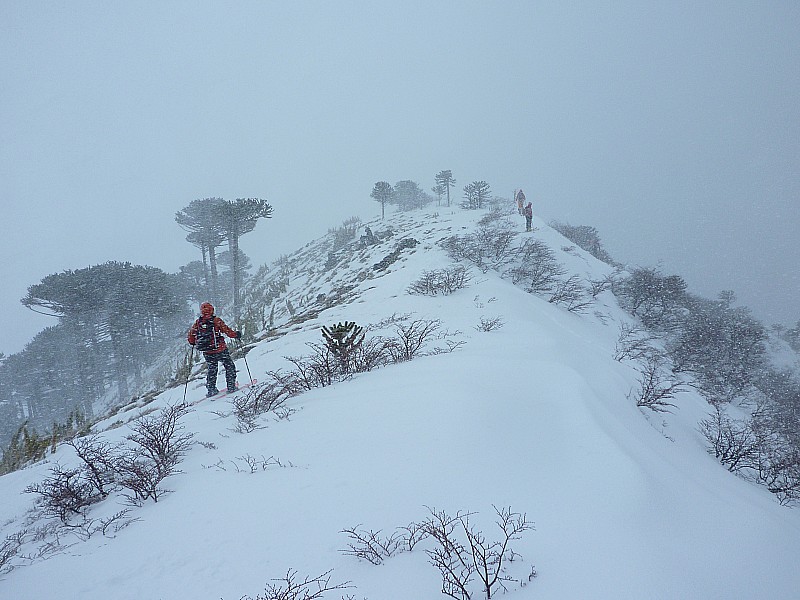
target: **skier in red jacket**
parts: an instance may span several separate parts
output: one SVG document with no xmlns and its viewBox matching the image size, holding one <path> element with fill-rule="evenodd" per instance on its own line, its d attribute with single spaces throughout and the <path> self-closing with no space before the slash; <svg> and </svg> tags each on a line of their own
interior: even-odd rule
<svg viewBox="0 0 800 600">
<path fill-rule="evenodd" d="M 200 305 L 201 315 L 190 328 L 187 337 L 188 342 L 199 350 L 203 352 L 207 365 L 207 396 L 211 397 L 219 393 L 217 386 L 218 365 L 221 361 L 225 369 L 226 382 L 228 392 L 236 391 L 236 368 L 228 350 L 223 334 L 235 339 L 241 338 L 241 333 L 228 327 L 222 319 L 214 315 L 214 307 L 210 302 L 205 302 Z"/>
</svg>

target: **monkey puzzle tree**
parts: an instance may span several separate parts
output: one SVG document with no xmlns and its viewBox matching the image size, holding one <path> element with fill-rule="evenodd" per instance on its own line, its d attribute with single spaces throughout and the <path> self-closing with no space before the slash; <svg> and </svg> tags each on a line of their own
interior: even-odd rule
<svg viewBox="0 0 800 600">
<path fill-rule="evenodd" d="M 172 338 L 181 327 L 180 321 L 185 317 L 186 303 L 177 293 L 174 278 L 156 268 L 112 261 L 99 265 L 48 276 L 40 283 L 29 287 L 22 304 L 33 310 L 44 308 L 47 313 L 60 319 L 65 334 L 71 342 L 61 344 L 74 360 L 74 373 L 69 376 L 79 378 L 81 385 L 88 387 L 97 376 L 96 370 L 117 383 L 120 399 L 128 396 L 128 376 L 139 376 L 143 367 L 152 361 L 150 349 L 163 345 L 163 340 Z M 83 371 L 87 364 L 93 367 L 87 372 Z"/>
<path fill-rule="evenodd" d="M 455 185 L 456 181 L 452 176 L 452 172 L 449 170 L 443 170 L 435 175 L 435 180 L 438 187 L 443 188 L 443 192 L 446 193 L 447 199 L 447 206 L 450 206 L 450 188 Z"/>
<path fill-rule="evenodd" d="M 490 187 L 488 183 L 484 181 L 475 181 L 464 187 L 465 196 L 464 194 L 465 200 L 464 207 L 470 209 L 478 209 L 483 208 L 484 203 L 490 199 Z"/>
<path fill-rule="evenodd" d="M 380 181 L 375 184 L 371 193 L 371 197 L 381 203 L 382 213 L 382 220 L 385 216 L 385 205 L 391 200 L 393 193 L 392 187 L 388 182 Z"/>
<path fill-rule="evenodd" d="M 432 197 L 425 192 L 417 183 L 411 180 L 402 180 L 395 184 L 392 196 L 392 201 L 403 211 L 418 209 L 423 207 L 432 201 Z"/>
<path fill-rule="evenodd" d="M 231 265 L 233 288 L 234 316 L 237 322 L 240 314 L 241 290 L 244 270 L 239 249 L 239 237 L 254 230 L 259 219 L 272 217 L 273 207 L 264 200 L 257 198 L 240 198 L 233 201 L 224 201 L 216 207 L 219 222 L 225 233 L 228 242 L 231 259 Z"/>
<path fill-rule="evenodd" d="M 216 248 L 222 245 L 225 239 L 225 232 L 219 219 L 218 210 L 224 200 L 220 198 L 205 198 L 192 201 L 188 206 L 176 213 L 175 220 L 183 229 L 189 232 L 186 239 L 201 250 L 208 298 L 214 303 L 218 302 L 217 293 L 218 289 L 217 284 L 218 276 L 216 258 Z"/>
</svg>

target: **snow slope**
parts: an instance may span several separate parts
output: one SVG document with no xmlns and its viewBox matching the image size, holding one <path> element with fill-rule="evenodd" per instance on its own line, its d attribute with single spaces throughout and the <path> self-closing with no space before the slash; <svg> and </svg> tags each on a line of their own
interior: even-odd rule
<svg viewBox="0 0 800 600">
<path fill-rule="evenodd" d="M 323 269 L 327 241 L 316 241 L 287 259 L 293 266 L 285 294 L 308 321 L 277 313 L 282 336 L 269 336 L 246 356 L 253 377 L 288 365 L 284 357 L 307 354 L 306 342 L 320 342 L 319 327 L 344 320 L 376 324 L 395 314 L 441 320 L 441 328 L 463 343 L 458 349 L 382 368 L 290 399 L 294 412 L 289 419 L 263 418 L 263 428 L 248 434 L 235 433 L 227 402 L 199 402 L 183 422 L 199 441 L 166 485 L 172 492 L 129 513 L 138 520 L 107 537 L 98 532 L 86 541 L 62 531 L 58 550 L 44 548 L 50 538 L 28 541 L 13 570 L 0 579 L 0 599 L 236 599 L 261 593 L 267 583 L 295 570 L 300 578 L 330 572 L 331 584 L 349 582 L 353 588 L 328 592 L 324 597 L 393 600 L 442 598 L 440 574 L 428 561 L 425 542 L 376 566 L 344 554 L 349 540 L 341 530 L 357 526 L 387 532 L 429 516 L 428 506 L 449 512 L 471 511 L 488 538 L 496 538 L 494 506 L 525 513 L 535 527 L 513 545 L 522 558 L 511 566 L 525 585 L 509 584 L 510 597 L 522 599 L 797 599 L 800 586 L 800 512 L 779 506 L 767 491 L 734 477 L 708 455 L 696 425 L 709 408 L 693 391 L 679 395 L 672 415 L 643 414 L 627 396 L 639 377 L 634 365 L 612 360 L 620 323 L 629 320 L 608 291 L 585 314 L 575 314 L 528 293 L 492 272 L 473 271 L 470 286 L 449 296 L 415 296 L 405 292 L 422 271 L 452 264 L 436 242 L 446 235 L 471 231 L 481 214 L 441 208 L 437 212 L 405 214 L 369 224 L 377 232 L 393 227 L 394 237 L 366 250 L 347 250 L 333 269 Z M 51 464 L 43 463 L 0 478 L 0 534 L 36 528 L 29 522 L 33 496 L 20 491 L 48 475 Z M 548 243 L 571 274 L 598 280 L 611 270 L 544 225 L 532 234 Z M 137 407 L 96 426 L 109 441 L 123 439 L 128 425 L 108 428 L 145 410 Z M 419 241 L 385 271 L 371 269 L 406 236 Z M 91 518 L 102 519 L 128 507 L 118 494 L 91 509 Z M 147 409 L 181 401 L 183 387 L 163 392 Z M 331 306 L 330 298 L 345 278 L 355 283 L 342 304 Z M 503 328 L 487 332 L 475 329 L 482 318 L 502 317 Z M 245 457 L 271 458 L 267 469 L 248 470 Z M 63 447 L 47 460 L 71 465 L 70 448 Z M 190 400 L 200 400 L 204 390 L 197 381 L 189 385 Z M 527 581 L 533 566 L 539 576 Z"/>
</svg>

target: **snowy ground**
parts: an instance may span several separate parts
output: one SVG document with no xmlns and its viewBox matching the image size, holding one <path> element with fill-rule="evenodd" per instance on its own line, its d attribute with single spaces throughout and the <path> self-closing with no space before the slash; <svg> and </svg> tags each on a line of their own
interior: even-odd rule
<svg viewBox="0 0 800 600">
<path fill-rule="evenodd" d="M 524 513 L 535 527 L 512 545 L 522 558 L 511 569 L 527 585 L 509 584 L 510 597 L 525 599 L 797 599 L 800 586 L 800 512 L 780 506 L 767 491 L 734 477 L 708 455 L 697 425 L 709 408 L 694 392 L 679 395 L 674 414 L 642 413 L 627 396 L 638 380 L 635 365 L 612 360 L 620 324 L 627 318 L 607 291 L 586 314 L 574 314 L 527 293 L 491 272 L 474 271 L 471 286 L 447 297 L 410 296 L 405 290 L 424 270 L 448 266 L 450 260 L 435 242 L 446 234 L 469 231 L 477 215 L 442 208 L 438 213 L 395 216 L 395 228 L 422 242 L 381 276 L 363 281 L 352 303 L 331 308 L 284 336 L 258 345 L 247 357 L 254 377 L 287 365 L 283 357 L 307 354 L 306 342 L 320 342 L 319 326 L 345 320 L 374 324 L 396 313 L 442 321 L 442 328 L 465 342 L 458 350 L 387 367 L 292 398 L 290 419 L 263 418 L 263 428 L 248 434 L 235 433 L 227 401 L 199 402 L 183 422 L 198 440 L 181 466 L 182 473 L 165 480 L 171 493 L 130 512 L 139 520 L 109 537 L 98 533 L 85 541 L 63 533 L 60 550 L 37 560 L 15 559 L 16 568 L 0 580 L 0 599 L 19 600 L 54 598 L 107 599 L 233 599 L 260 594 L 267 583 L 295 570 L 300 579 L 330 572 L 331 584 L 349 582 L 353 587 L 324 594 L 328 599 L 421 600 L 441 598 L 441 578 L 424 553 L 430 542 L 375 566 L 342 553 L 349 541 L 342 530 L 356 526 L 387 532 L 428 517 L 428 508 L 471 512 L 489 539 L 497 537 L 493 505 Z M 24 528 L 34 497 L 20 491 L 50 474 L 46 462 L 0 478 L 0 532 L 4 537 Z M 598 280 L 611 269 L 576 248 L 554 231 L 538 223 L 534 234 L 551 246 L 571 273 Z M 89 517 L 101 519 L 127 507 L 117 494 L 92 509 Z M 401 235 L 362 256 L 367 267 L 386 255 Z M 270 467 L 251 474 L 244 461 L 246 456 L 274 458 Z M 163 393 L 148 409 L 181 401 L 182 387 Z M 488 333 L 476 330 L 481 318 L 502 317 L 504 327 Z M 129 430 L 124 425 L 102 433 L 109 440 L 121 440 Z M 61 448 L 49 461 L 70 464 L 69 448 Z M 25 554 L 34 555 L 48 540 L 27 543 Z M 135 415 L 135 410 L 98 425 L 98 430 Z M 204 389 L 189 385 L 190 400 L 201 399 Z M 532 566 L 539 575 L 528 583 Z M 476 586 L 471 598 L 483 597 Z"/>
</svg>

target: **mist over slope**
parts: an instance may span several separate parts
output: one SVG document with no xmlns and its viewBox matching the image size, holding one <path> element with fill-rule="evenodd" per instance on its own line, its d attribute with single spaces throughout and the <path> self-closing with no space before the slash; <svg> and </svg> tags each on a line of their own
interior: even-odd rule
<svg viewBox="0 0 800 600">
<path fill-rule="evenodd" d="M 690 388 L 676 396 L 670 413 L 641 410 L 630 396 L 640 377 L 635 364 L 613 359 L 620 326 L 632 321 L 606 289 L 585 310 L 575 311 L 524 290 L 494 270 L 471 267 L 469 285 L 443 297 L 407 293 L 424 273 L 454 265 L 439 242 L 450 236 L 478 232 L 484 213 L 441 208 L 437 211 L 406 213 L 369 224 L 381 241 L 375 245 L 337 244 L 331 235 L 311 243 L 259 274 L 250 291 L 250 300 L 267 294 L 275 304 L 272 327 L 237 365 L 240 381 L 293 367 L 290 358 L 309 354 L 309 343 L 321 343 L 320 327 L 349 320 L 368 327 L 367 339 L 396 334 L 398 322 L 435 322 L 436 330 L 413 360 L 389 365 L 290 397 L 285 412 L 264 414 L 253 431 L 241 434 L 229 400 L 206 401 L 200 373 L 188 385 L 187 401 L 197 402 L 181 421 L 195 441 L 176 473 L 162 482 L 169 493 L 132 507 L 119 489 L 86 511 L 93 526 L 66 528 L 32 510 L 35 495 L 21 492 L 50 475 L 52 465 L 77 465 L 72 448 L 63 445 L 44 462 L 0 478 L 0 535 L 18 536 L 23 544 L 0 583 L 0 598 L 254 598 L 275 580 L 294 572 L 298 580 L 328 573 L 331 586 L 349 581 L 350 588 L 326 592 L 323 598 L 441 599 L 442 578 L 425 553 L 435 548 L 429 538 L 374 565 L 345 553 L 351 540 L 342 530 L 360 527 L 386 534 L 440 512 L 475 512 L 469 520 L 491 540 L 499 539 L 494 506 L 524 514 L 533 527 L 511 543 L 519 558 L 506 564 L 507 591 L 517 598 L 792 598 L 799 587 L 800 521 L 797 511 L 780 506 L 767 491 L 733 476 L 710 455 L 696 424 L 711 410 L 705 400 Z M 566 272 L 584 282 L 601 280 L 614 270 L 538 222 L 536 231 L 512 236 L 512 245 L 536 238 L 548 246 Z M 181 403 L 185 389 L 179 386 L 97 423 L 93 430 L 110 443 L 123 443 L 136 416 Z M 473 599 L 483 597 L 475 577 L 467 588 Z"/>
</svg>

